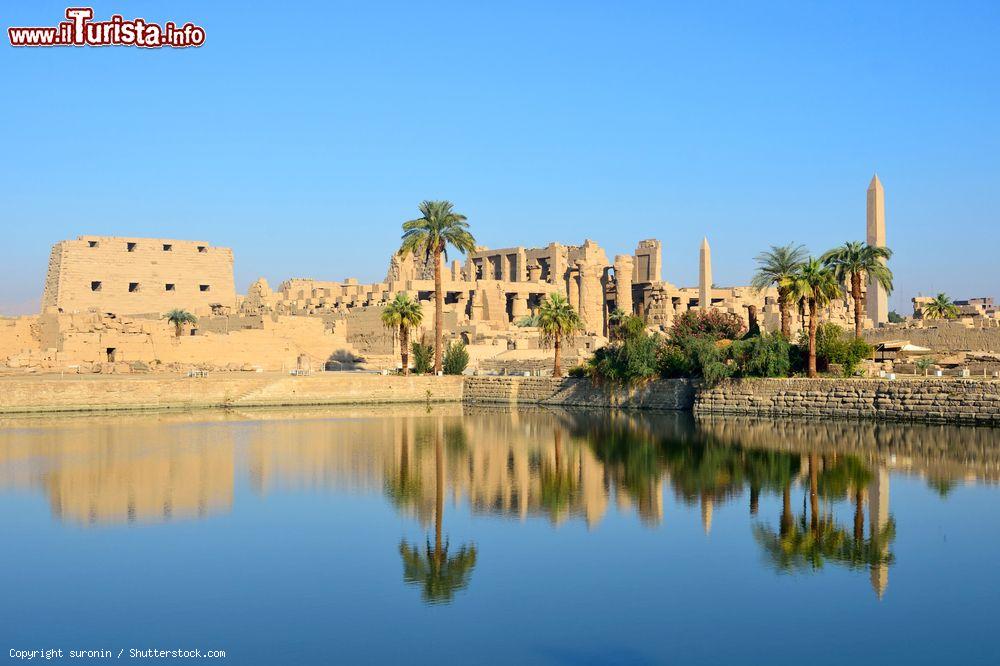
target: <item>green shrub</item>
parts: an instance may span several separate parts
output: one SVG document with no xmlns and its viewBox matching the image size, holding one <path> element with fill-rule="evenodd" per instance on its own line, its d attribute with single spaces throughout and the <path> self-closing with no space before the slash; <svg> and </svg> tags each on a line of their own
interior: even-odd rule
<svg viewBox="0 0 1000 666">
<path fill-rule="evenodd" d="M 734 340 L 742 336 L 746 330 L 742 318 L 734 313 L 728 313 L 716 310 L 703 311 L 699 310 L 689 310 L 676 318 L 670 333 L 671 341 L 678 342 L 689 337 L 708 337 L 716 340 L 723 339 Z"/>
<path fill-rule="evenodd" d="M 873 348 L 863 340 L 847 334 L 843 328 L 832 322 L 818 324 L 816 338 L 817 370 L 825 371 L 831 364 L 841 365 L 845 376 L 853 375 L 861 361 L 872 357 Z M 804 332 L 800 336 L 799 345 L 803 358 L 808 352 L 808 335 Z"/>
<path fill-rule="evenodd" d="M 793 349 L 791 344 L 778 332 L 748 338 L 734 342 L 729 349 L 729 355 L 736 365 L 736 373 L 741 376 L 750 377 L 788 377 L 792 370 L 792 359 Z"/>
<path fill-rule="evenodd" d="M 418 341 L 414 341 L 411 346 L 411 354 L 413 362 L 413 371 L 417 374 L 426 374 L 432 372 L 434 361 L 434 351 L 432 346 Z"/>
<path fill-rule="evenodd" d="M 652 378 L 658 374 L 658 350 L 660 346 L 660 336 L 649 336 L 644 331 L 639 334 L 631 336 L 619 342 L 613 343 L 597 350 L 587 362 L 591 376 L 598 380 L 624 384 L 633 383 Z"/>
<path fill-rule="evenodd" d="M 468 365 L 469 355 L 465 345 L 459 341 L 455 341 L 448 345 L 443 356 L 442 368 L 445 375 L 461 375 Z"/>
<path fill-rule="evenodd" d="M 581 378 L 588 377 L 590 373 L 586 365 L 576 365 L 568 370 L 567 375 L 573 378 Z"/>
</svg>

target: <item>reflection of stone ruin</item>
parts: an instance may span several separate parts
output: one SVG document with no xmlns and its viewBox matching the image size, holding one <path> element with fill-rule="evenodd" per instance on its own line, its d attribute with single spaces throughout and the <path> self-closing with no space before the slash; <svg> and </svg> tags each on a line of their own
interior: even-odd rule
<svg viewBox="0 0 1000 666">
<path fill-rule="evenodd" d="M 371 367 L 395 367 L 398 344 L 378 319 L 383 307 L 396 293 L 405 292 L 425 305 L 425 330 L 416 332 L 416 339 L 431 331 L 434 293 L 433 269 L 423 257 L 391 257 L 384 281 L 367 285 L 350 278 L 339 282 L 300 278 L 287 279 L 274 290 L 263 278 L 251 284 L 244 297 L 234 290 L 232 251 L 202 242 L 158 239 L 83 236 L 53 246 L 39 316 L 0 319 L 0 359 L 12 367 L 59 369 L 82 366 L 81 372 L 118 372 L 194 365 L 233 370 L 293 368 L 304 360 L 313 367 L 352 367 L 361 358 Z M 610 258 L 594 240 L 571 246 L 555 242 L 542 247 L 479 248 L 462 262 L 442 266 L 446 335 L 469 344 L 473 367 L 488 370 L 540 370 L 548 368 L 549 351 L 539 349 L 538 330 L 522 325 L 548 294 L 562 293 L 581 314 L 586 330 L 567 351 L 571 361 L 606 343 L 609 315 L 616 309 L 642 317 L 651 330 L 666 331 L 680 314 L 693 309 L 714 309 L 736 314 L 748 322 L 752 315 L 766 331 L 780 328 L 776 289 L 755 292 L 747 286 L 718 286 L 712 282 L 711 252 L 707 240 L 701 245 L 699 285 L 684 288 L 665 280 L 661 241 L 650 238 L 638 243 L 633 253 Z M 878 179 L 869 190 L 869 234 L 884 242 L 884 211 Z M 163 316 L 177 307 L 197 314 L 199 322 L 178 338 Z M 823 310 L 821 317 L 850 326 L 852 306 L 844 297 Z M 870 311 L 884 317 L 884 294 Z M 792 308 L 794 332 L 803 325 L 797 308 Z"/>
</svg>

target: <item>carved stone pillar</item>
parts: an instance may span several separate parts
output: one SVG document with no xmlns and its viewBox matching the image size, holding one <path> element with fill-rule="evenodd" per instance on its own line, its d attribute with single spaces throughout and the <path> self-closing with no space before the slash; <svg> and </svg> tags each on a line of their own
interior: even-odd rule
<svg viewBox="0 0 1000 666">
<path fill-rule="evenodd" d="M 614 265 L 617 303 L 617 307 L 629 315 L 633 315 L 632 284 L 632 280 L 634 264 L 633 258 L 629 255 L 616 255 Z"/>
</svg>

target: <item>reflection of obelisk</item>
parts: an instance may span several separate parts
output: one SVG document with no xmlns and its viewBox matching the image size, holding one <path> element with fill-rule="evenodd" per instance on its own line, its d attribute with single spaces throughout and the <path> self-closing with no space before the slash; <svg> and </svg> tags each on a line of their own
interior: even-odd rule
<svg viewBox="0 0 1000 666">
<path fill-rule="evenodd" d="M 882 247 L 886 246 L 886 234 L 884 192 L 882 185 L 876 173 L 872 179 L 867 191 L 867 245 Z M 866 314 L 875 326 L 886 323 L 888 318 L 887 296 L 884 288 L 870 278 L 867 285 L 866 302 Z"/>
<path fill-rule="evenodd" d="M 889 520 L 889 475 L 886 467 L 880 466 L 876 472 L 869 486 L 869 521 L 870 539 L 872 547 L 878 549 L 879 555 L 885 555 L 888 550 L 889 543 L 881 541 L 880 536 Z M 888 581 L 888 565 L 879 563 L 871 566 L 870 573 L 871 583 L 879 599 L 883 597 Z"/>
<path fill-rule="evenodd" d="M 713 497 L 704 493 L 701 498 L 701 518 L 704 531 L 706 535 L 710 534 L 712 526 L 713 510 Z"/>
<path fill-rule="evenodd" d="M 702 311 L 706 311 L 710 308 L 711 302 L 712 273 L 711 262 L 711 252 L 706 236 L 701 244 L 700 253 L 699 295 L 699 306 Z"/>
</svg>

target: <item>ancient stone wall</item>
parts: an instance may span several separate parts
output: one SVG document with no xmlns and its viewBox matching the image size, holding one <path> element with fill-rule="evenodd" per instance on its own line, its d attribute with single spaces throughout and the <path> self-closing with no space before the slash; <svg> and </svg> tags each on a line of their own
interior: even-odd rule
<svg viewBox="0 0 1000 666">
<path fill-rule="evenodd" d="M 870 344 L 892 340 L 908 340 L 914 345 L 927 347 L 936 351 L 959 351 L 963 350 L 976 351 L 1000 352 L 1000 328 L 971 328 L 959 323 L 939 322 L 924 328 L 914 327 L 910 328 L 892 327 L 865 331 L 864 337 Z"/>
<path fill-rule="evenodd" d="M 229 308 L 237 306 L 233 272 L 233 255 L 230 249 L 211 246 L 204 242 L 162 239 L 82 236 L 77 239 L 59 242 L 52 248 L 41 308 L 57 308 L 66 313 L 91 309 L 119 314 L 164 313 L 175 308 L 203 314 L 216 304 Z"/>
<path fill-rule="evenodd" d="M 864 379 L 749 379 L 723 382 L 717 386 L 699 391 L 693 407 L 697 414 L 735 414 L 765 416 L 791 416 L 813 418 L 842 418 L 942 422 L 955 422 L 1000 425 L 1000 381 L 940 379 Z"/>
<path fill-rule="evenodd" d="M 462 377 L 408 377 L 353 373 L 331 373 L 294 377 L 283 374 L 244 373 L 211 375 L 207 378 L 156 375 L 121 377 L 0 377 L 0 413 L 27 412 L 90 411 L 303 405 L 368 404 L 422 402 L 456 402 L 462 400 Z"/>
<path fill-rule="evenodd" d="M 567 406 L 584 406 L 606 408 L 669 410 L 680 410 L 691 409 L 694 398 L 693 384 L 687 380 L 658 380 L 634 388 L 619 388 L 593 384 L 589 379 L 525 377 L 467 377 L 463 400 L 469 403 L 537 404 Z"/>
</svg>

